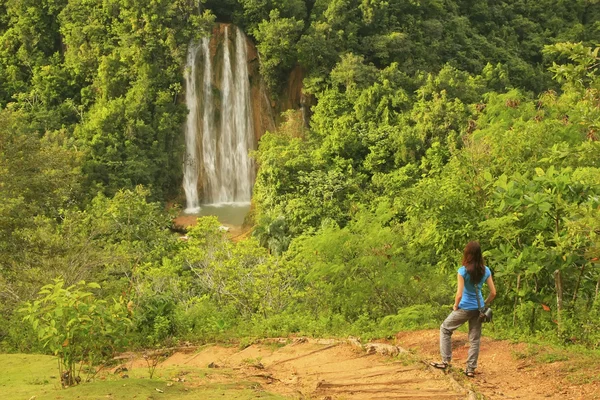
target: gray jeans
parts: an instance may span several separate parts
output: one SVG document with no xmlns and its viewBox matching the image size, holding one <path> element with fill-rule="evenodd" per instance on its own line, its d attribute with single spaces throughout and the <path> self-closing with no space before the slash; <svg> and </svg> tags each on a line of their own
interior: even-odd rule
<svg viewBox="0 0 600 400">
<path fill-rule="evenodd" d="M 441 325 L 440 330 L 440 351 L 442 360 L 449 363 L 452 358 L 451 336 L 455 330 L 468 321 L 469 323 L 469 337 L 470 347 L 468 352 L 467 367 L 468 370 L 474 370 L 477 366 L 477 362 L 479 353 L 482 323 L 479 319 L 479 310 L 466 310 L 458 309 L 450 314 Z"/>
</svg>

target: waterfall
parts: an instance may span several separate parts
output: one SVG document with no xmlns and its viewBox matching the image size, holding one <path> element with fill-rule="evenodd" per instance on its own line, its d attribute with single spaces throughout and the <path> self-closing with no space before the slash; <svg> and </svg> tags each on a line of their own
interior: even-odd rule
<svg viewBox="0 0 600 400">
<path fill-rule="evenodd" d="M 197 186 L 198 176 L 199 178 L 196 139 L 196 133 L 198 105 L 196 91 L 196 64 L 195 62 L 199 46 L 191 44 L 188 50 L 185 74 L 186 100 L 186 104 L 189 110 L 186 121 L 185 132 L 186 152 L 184 162 L 184 180 L 183 184 L 186 197 L 186 213 L 196 213 L 200 211 Z"/>
<path fill-rule="evenodd" d="M 254 148 L 254 129 L 252 116 L 251 95 L 247 61 L 247 41 L 242 31 L 237 27 L 233 33 L 236 39 L 230 42 L 230 29 L 228 25 L 224 29 L 224 39 L 222 49 L 222 57 L 221 82 L 214 81 L 209 38 L 203 38 L 199 44 L 190 44 L 186 77 L 186 101 L 189 111 L 186 127 L 186 159 L 184 175 L 184 185 L 187 202 L 186 213 L 199 213 L 200 202 L 198 198 L 198 180 L 201 175 L 202 204 L 247 204 L 251 201 L 252 188 L 254 180 L 254 165 L 248 153 Z M 199 100 L 196 91 L 196 76 L 197 70 L 195 66 L 196 54 L 202 48 L 202 88 Z M 196 136 L 201 134 L 201 160 L 196 159 Z M 220 96 L 213 96 L 213 92 L 220 87 Z M 202 113 L 201 124 L 198 117 L 199 109 Z M 234 42 L 234 52 L 229 48 Z"/>
</svg>

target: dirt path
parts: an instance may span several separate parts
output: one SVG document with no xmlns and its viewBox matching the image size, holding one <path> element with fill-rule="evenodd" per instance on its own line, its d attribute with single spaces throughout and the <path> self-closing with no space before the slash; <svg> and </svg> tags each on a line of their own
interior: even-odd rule
<svg viewBox="0 0 600 400">
<path fill-rule="evenodd" d="M 471 385 L 487 399 L 577 399 L 585 400 L 600 399 L 600 360 L 591 355 L 568 353 L 564 350 L 551 349 L 547 347 L 482 338 L 479 361 L 476 377 L 469 381 L 461 376 L 460 370 L 464 368 L 468 350 L 468 339 L 466 333 L 456 332 L 453 336 L 453 357 L 454 375 L 466 385 Z M 422 358 L 436 360 L 439 356 L 438 338 L 440 333 L 436 330 L 413 332 L 402 332 L 397 335 L 395 344 L 416 351 Z"/>
<path fill-rule="evenodd" d="M 242 350 L 236 347 L 209 346 L 192 353 L 177 352 L 160 364 L 159 369 L 184 371 L 187 385 L 191 387 L 215 383 L 232 384 L 245 381 L 255 382 L 262 390 L 294 399 L 349 399 L 363 400 L 372 399 L 442 399 L 449 400 L 466 399 L 467 392 L 442 374 L 433 371 L 409 354 L 392 357 L 374 353 L 370 354 L 364 350 L 343 341 L 323 340 L 310 340 L 302 338 L 284 342 L 268 341 L 252 345 Z M 144 368 L 144 362 L 140 359 L 125 363 L 129 368 Z M 206 369 L 206 375 L 196 377 L 186 372 L 186 368 L 190 370 Z"/>
<path fill-rule="evenodd" d="M 239 365 L 245 358 L 260 360 L 250 368 L 242 368 L 249 378 L 258 376 L 262 378 L 270 391 L 293 397 L 297 395 L 302 398 L 335 399 L 440 399 L 465 399 L 464 393 L 458 392 L 446 379 L 429 371 L 426 366 L 407 359 L 388 357 L 376 354 L 367 354 L 363 351 L 347 344 L 339 344 L 323 342 L 306 341 L 292 343 L 276 350 L 266 349 L 261 345 L 253 345 L 227 360 L 234 365 Z"/>
<path fill-rule="evenodd" d="M 319 339 L 276 339 L 263 341 L 242 349 L 238 347 L 208 346 L 189 352 L 176 352 L 160 364 L 159 368 L 187 374 L 186 369 L 209 371 L 195 377 L 191 374 L 187 375 L 185 386 L 196 387 L 209 384 L 235 384 L 239 382 L 251 382 L 262 390 L 294 399 L 340 400 L 347 399 L 463 399 L 483 398 L 488 399 L 600 399 L 600 379 L 597 362 L 589 364 L 589 360 L 574 358 L 568 359 L 565 355 L 535 347 L 483 338 L 479 366 L 475 379 L 468 379 L 461 374 L 468 350 L 466 333 L 456 332 L 454 338 L 454 367 L 449 374 L 427 366 L 426 361 L 438 359 L 438 332 L 434 330 L 399 333 L 394 342 L 387 347 L 406 351 L 392 356 L 379 354 L 346 341 Z M 144 362 L 139 360 L 128 363 L 129 367 L 143 367 Z"/>
</svg>

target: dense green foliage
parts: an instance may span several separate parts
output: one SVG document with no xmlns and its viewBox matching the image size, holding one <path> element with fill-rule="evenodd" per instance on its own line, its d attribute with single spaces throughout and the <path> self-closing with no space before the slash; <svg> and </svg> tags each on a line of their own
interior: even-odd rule
<svg viewBox="0 0 600 400">
<path fill-rule="evenodd" d="M 576 341 L 599 347 L 600 172 L 598 162 L 600 126 L 600 82 L 599 73 L 600 3 L 589 0 L 565 1 L 235 0 L 4 1 L 0 5 L 0 342 L 8 349 L 62 351 L 63 343 L 39 344 L 31 338 L 48 336 L 39 325 L 73 294 L 89 297 L 71 285 L 92 281 L 98 306 L 127 300 L 132 324 L 127 336 L 135 346 L 158 346 L 181 339 L 208 340 L 247 335 L 324 334 L 389 335 L 400 329 L 435 326 L 449 308 L 462 247 L 471 239 L 480 239 L 499 286 L 496 326 L 508 335 L 542 334 L 562 342 Z M 176 236 L 163 202 L 177 197 L 181 180 L 182 124 L 187 112 L 180 99 L 187 43 L 206 34 L 215 19 L 240 24 L 257 44 L 262 76 L 275 99 L 292 69 L 299 64 L 306 73 L 303 92 L 315 100 L 308 128 L 300 112 L 289 111 L 276 131 L 265 133 L 255 154 L 259 167 L 253 198 L 254 233 L 250 239 L 232 243 L 215 219 L 201 219 L 183 241 Z M 56 278 L 57 300 L 29 303 L 29 326 L 16 311 Z"/>
<path fill-rule="evenodd" d="M 560 92 L 550 90 L 537 97 L 509 86 L 503 67 L 487 66 L 478 77 L 447 66 L 437 73 L 413 78 L 420 86 L 411 94 L 402 89 L 410 78 L 398 71 L 395 63 L 381 71 L 366 65 L 361 57 L 348 55 L 330 73 L 331 86 L 319 93 L 310 131 L 281 129 L 262 138 L 258 159 L 260 168 L 255 189 L 257 236 L 276 253 L 282 252 L 281 243 L 291 243 L 286 254 L 298 254 L 305 263 L 315 268 L 310 285 L 326 282 L 321 292 L 322 307 L 354 321 L 364 306 L 374 320 L 410 304 L 431 304 L 441 300 L 424 296 L 428 291 L 447 298 L 448 284 L 436 281 L 437 272 L 446 271 L 453 280 L 462 247 L 471 239 L 480 239 L 499 288 L 500 325 L 516 333 L 557 332 L 560 338 L 585 342 L 597 346 L 600 274 L 598 267 L 600 187 L 598 157 L 599 100 L 598 51 L 579 44 L 559 44 L 544 48 L 544 54 L 557 60 L 550 69 L 563 85 Z M 416 282 L 402 282 L 424 276 L 428 283 L 422 289 Z M 369 230 L 356 232 L 356 228 L 368 220 Z M 338 242 L 339 231 L 346 239 Z M 384 240 L 389 231 L 395 234 Z"/>
<path fill-rule="evenodd" d="M 241 25 L 261 41 L 264 65 L 276 64 L 285 69 L 285 63 L 281 53 L 291 56 L 297 53 L 298 62 L 309 71 L 311 84 L 321 88 L 327 81 L 327 75 L 346 53 L 360 55 L 381 69 L 397 61 L 402 70 L 410 75 L 422 71 L 437 71 L 447 63 L 456 68 L 478 74 L 488 63 L 505 65 L 514 85 L 536 91 L 546 90 L 551 83 L 543 64 L 542 49 L 544 45 L 564 41 L 597 41 L 600 34 L 598 23 L 600 8 L 597 2 L 585 0 L 573 1 L 547 0 L 532 2 L 515 0 L 505 1 L 457 0 L 450 1 L 356 0 L 268 1 L 245 0 L 231 6 L 231 19 Z M 295 37 L 290 30 L 273 40 L 269 40 L 282 31 L 282 21 L 303 23 L 304 28 L 294 47 L 287 41 Z M 269 68 L 264 70 L 267 80 L 273 83 L 279 82 L 279 72 Z"/>
</svg>

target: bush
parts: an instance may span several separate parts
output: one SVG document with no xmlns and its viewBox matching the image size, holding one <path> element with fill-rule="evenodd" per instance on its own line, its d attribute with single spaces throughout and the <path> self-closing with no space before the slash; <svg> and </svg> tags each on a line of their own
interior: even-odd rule
<svg viewBox="0 0 600 400">
<path fill-rule="evenodd" d="M 235 309 L 231 307 L 220 307 L 206 295 L 198 298 L 194 298 L 186 303 L 180 304 L 175 311 L 174 317 L 176 334 L 181 338 L 192 340 L 211 341 L 225 338 L 228 332 L 239 324 Z"/>
<path fill-rule="evenodd" d="M 384 317 L 379 323 L 379 329 L 386 333 L 384 335 L 404 330 L 411 330 L 437 328 L 450 310 L 446 310 L 438 305 L 428 304 L 419 304 L 404 308 L 399 310 L 397 314 Z"/>
<path fill-rule="evenodd" d="M 98 300 L 88 289 L 101 289 L 97 283 L 86 283 L 82 281 L 65 289 L 63 280 L 55 279 L 53 284 L 46 285 L 39 292 L 39 298 L 32 303 L 28 301 L 20 311 L 25 314 L 23 320 L 30 323 L 33 330 L 37 335 L 37 339 L 43 348 L 58 357 L 59 374 L 63 388 L 81 382 L 80 373 L 83 366 L 87 364 L 89 377 L 93 372 L 93 366 L 103 360 L 111 359 L 116 350 L 125 345 L 126 334 L 130 321 L 127 316 L 127 310 L 123 297 L 110 304 L 104 300 Z M 76 372 L 76 366 L 80 362 L 80 368 Z"/>
<path fill-rule="evenodd" d="M 43 348 L 37 339 L 37 335 L 30 324 L 22 324 L 22 315 L 17 314 L 13 314 L 7 317 L 0 316 L 0 325 L 2 328 L 0 344 L 0 352 L 9 353 L 13 352 L 22 353 L 42 352 Z"/>
</svg>

